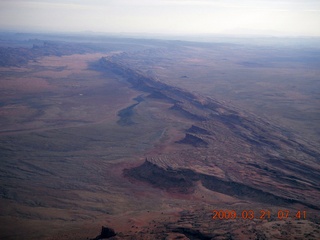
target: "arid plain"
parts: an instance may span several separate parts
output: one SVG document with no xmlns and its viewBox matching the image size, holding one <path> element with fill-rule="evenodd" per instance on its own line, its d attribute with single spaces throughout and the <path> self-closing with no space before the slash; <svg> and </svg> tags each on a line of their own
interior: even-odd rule
<svg viewBox="0 0 320 240">
<path fill-rule="evenodd" d="M 8 48 L 2 40 L 0 112 L 1 121 L 0 138 L 0 194 L 0 239 L 94 239 L 100 232 L 102 226 L 113 228 L 117 235 L 112 239 L 318 239 L 320 235 L 319 199 L 320 195 L 320 150 L 320 98 L 320 49 L 313 45 L 294 44 L 286 45 L 285 38 L 275 44 L 258 45 L 249 43 L 201 43 L 177 41 L 100 38 L 92 42 L 61 37 L 53 41 L 31 40 L 23 42 L 17 40 L 15 48 Z M 238 217 L 216 216 L 214 210 L 222 210 L 221 214 L 235 211 Z"/>
</svg>

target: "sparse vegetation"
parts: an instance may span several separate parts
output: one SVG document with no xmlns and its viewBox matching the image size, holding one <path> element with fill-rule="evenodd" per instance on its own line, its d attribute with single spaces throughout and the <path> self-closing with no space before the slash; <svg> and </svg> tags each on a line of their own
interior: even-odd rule
<svg viewBox="0 0 320 240">
<path fill-rule="evenodd" d="M 249 239 L 300 238 L 317 239 L 319 235 L 319 176 L 318 122 L 319 106 L 316 92 L 319 73 L 318 58 L 308 58 L 308 64 L 287 58 L 280 60 L 276 56 L 283 54 L 296 55 L 293 49 L 288 53 L 280 48 L 270 53 L 271 46 L 264 49 L 248 45 L 199 43 L 168 41 L 113 39 L 101 39 L 96 43 L 72 43 L 70 39 L 65 41 L 34 41 L 34 47 L 1 48 L 0 128 L 0 205 L 5 207 L 0 215 L 0 239 L 93 239 L 101 230 L 102 225 L 114 230 L 114 239 Z M 212 220 L 212 209 L 233 209 L 239 213 L 251 209 L 257 214 L 262 208 L 271 211 L 270 218 Z M 277 210 L 286 208 L 291 211 L 306 210 L 308 218 L 296 220 L 293 215 L 281 221 L 276 217 Z M 302 49 L 297 56 L 313 53 Z"/>
</svg>

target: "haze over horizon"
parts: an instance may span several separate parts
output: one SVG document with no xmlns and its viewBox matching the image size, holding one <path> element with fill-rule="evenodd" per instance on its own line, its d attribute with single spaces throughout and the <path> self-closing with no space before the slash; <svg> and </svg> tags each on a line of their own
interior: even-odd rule
<svg viewBox="0 0 320 240">
<path fill-rule="evenodd" d="M 159 34 L 247 34 L 293 36 L 320 36 L 320 2 L 315 0 L 246 0 L 242 1 L 230 0 L 138 0 L 109 0 L 105 1 L 99 0 L 64 0 L 24 0 L 1 0 L 0 5 L 0 30 L 5 31 L 74 32 L 81 32 L 86 31 L 112 33 L 136 33 Z"/>
</svg>

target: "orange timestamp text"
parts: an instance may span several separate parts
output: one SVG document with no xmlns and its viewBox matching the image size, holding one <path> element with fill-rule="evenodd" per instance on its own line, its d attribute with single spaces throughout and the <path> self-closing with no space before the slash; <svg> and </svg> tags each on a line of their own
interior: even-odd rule
<svg viewBox="0 0 320 240">
<path fill-rule="evenodd" d="M 216 209 L 212 211 L 213 215 L 212 214 L 212 219 L 217 220 L 239 219 L 249 219 L 247 220 L 259 219 L 263 220 L 265 219 L 276 218 L 279 220 L 284 220 L 290 217 L 292 218 L 299 219 L 306 219 L 306 215 L 307 215 L 306 211 L 299 211 L 279 210 L 275 213 L 273 213 L 269 210 L 261 210 L 257 211 L 251 210 L 243 210 L 240 212 L 238 212 L 234 210 L 216 210 Z"/>
</svg>

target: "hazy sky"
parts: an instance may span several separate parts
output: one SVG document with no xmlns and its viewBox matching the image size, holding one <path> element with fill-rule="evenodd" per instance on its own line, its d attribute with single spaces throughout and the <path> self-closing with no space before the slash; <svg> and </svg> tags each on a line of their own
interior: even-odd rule
<svg viewBox="0 0 320 240">
<path fill-rule="evenodd" d="M 41 0 L 0 0 L 0 29 L 5 30 L 32 31 L 70 31 L 74 32 L 87 31 L 121 33 L 167 33 L 171 34 L 208 33 L 249 33 L 268 34 L 301 35 L 320 36 L 320 0 Z"/>
</svg>

